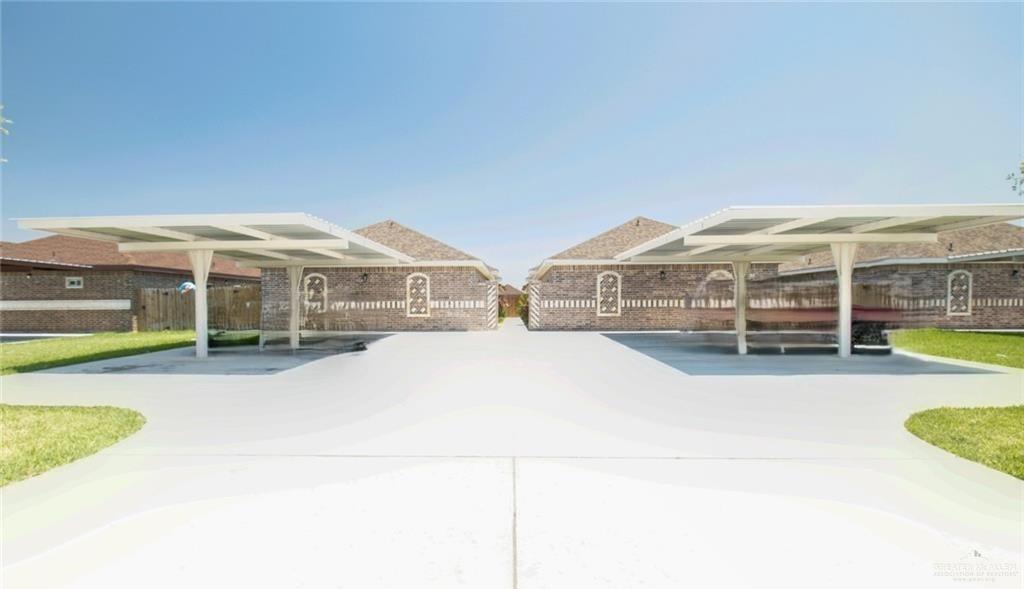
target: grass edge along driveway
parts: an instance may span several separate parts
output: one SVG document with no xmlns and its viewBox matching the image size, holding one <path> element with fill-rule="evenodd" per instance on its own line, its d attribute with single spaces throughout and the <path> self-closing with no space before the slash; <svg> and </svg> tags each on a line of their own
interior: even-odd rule
<svg viewBox="0 0 1024 589">
<path fill-rule="evenodd" d="M 127 333 L 102 333 L 78 337 L 43 339 L 24 342 L 0 344 L 0 374 L 8 374 L 33 371 L 85 362 L 132 355 L 193 345 L 195 341 L 195 332 L 191 331 L 162 331 Z"/>
<path fill-rule="evenodd" d="M 0 404 L 0 486 L 28 478 L 95 453 L 138 431 L 147 420 L 139 413 L 129 409 L 104 406 L 92 407 L 19 405 Z"/>
<path fill-rule="evenodd" d="M 924 441 L 963 458 L 982 464 L 1024 480 L 1024 405 L 1003 407 L 987 407 L 965 408 L 942 407 L 914 413 L 905 422 L 906 429 Z"/>
<path fill-rule="evenodd" d="M 1024 369 L 1024 334 L 1000 333 L 964 332 L 929 328 L 927 329 L 899 330 L 890 333 L 890 342 L 893 346 L 913 352 L 956 359 Z"/>
</svg>

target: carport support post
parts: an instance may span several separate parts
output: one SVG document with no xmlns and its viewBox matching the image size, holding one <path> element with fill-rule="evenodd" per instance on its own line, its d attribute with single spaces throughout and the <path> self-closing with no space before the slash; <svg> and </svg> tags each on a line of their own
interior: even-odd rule
<svg viewBox="0 0 1024 589">
<path fill-rule="evenodd" d="M 838 327 L 837 331 L 838 345 L 838 353 L 840 357 L 850 357 L 852 349 L 852 274 L 857 247 L 857 243 L 832 243 L 831 250 L 838 276 Z"/>
<path fill-rule="evenodd" d="M 735 315 L 734 324 L 736 332 L 738 353 L 742 355 L 747 354 L 746 324 L 747 290 L 747 275 L 750 263 L 745 261 L 733 261 L 732 265 L 734 280 L 734 305 Z"/>
<path fill-rule="evenodd" d="M 289 282 L 289 296 L 290 304 L 289 327 L 289 345 L 292 350 L 299 348 L 299 326 L 301 314 L 300 302 L 300 282 L 303 270 L 303 266 L 289 266 L 287 270 Z"/>
<path fill-rule="evenodd" d="M 203 358 L 208 357 L 208 322 L 207 299 L 207 283 L 212 260 L 212 250 L 194 250 L 187 253 L 191 265 L 195 290 L 195 305 L 196 357 Z"/>
</svg>

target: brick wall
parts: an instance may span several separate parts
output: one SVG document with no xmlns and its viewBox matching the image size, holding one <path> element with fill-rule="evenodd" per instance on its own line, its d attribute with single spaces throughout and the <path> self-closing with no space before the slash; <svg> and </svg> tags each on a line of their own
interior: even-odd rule
<svg viewBox="0 0 1024 589">
<path fill-rule="evenodd" d="M 552 268 L 543 278 L 530 284 L 530 328 L 546 330 L 713 330 L 733 328 L 733 282 L 729 265 L 643 266 L 565 266 Z M 987 329 L 1024 328 L 1024 264 L 979 263 L 971 264 L 927 264 L 888 266 L 857 269 L 854 276 L 855 321 L 881 322 L 890 327 L 927 327 Z M 836 275 L 834 269 L 779 278 L 771 265 L 754 265 L 749 275 L 749 329 L 834 329 L 836 318 Z M 972 310 L 970 315 L 947 315 L 947 276 L 954 270 L 967 270 L 973 275 Z M 610 270 L 621 275 L 621 308 L 619 316 L 599 316 L 597 310 L 597 275 Z"/>
<path fill-rule="evenodd" d="M 855 318 L 859 314 L 884 323 L 889 327 L 925 327 L 991 329 L 1024 328 L 1024 263 L 976 263 L 972 264 L 929 264 L 881 266 L 855 269 L 853 295 L 855 308 Z M 774 290 L 781 298 L 806 297 L 808 292 L 835 294 L 835 271 L 823 271 L 781 277 L 752 289 L 752 294 L 758 291 L 769 296 Z M 972 275 L 972 306 L 970 315 L 951 315 L 947 313 L 947 289 L 950 272 L 964 270 Z"/>
<path fill-rule="evenodd" d="M 530 284 L 530 329 L 555 330 L 672 330 L 685 329 L 698 330 L 731 329 L 734 315 L 732 308 L 733 285 L 731 265 L 726 264 L 704 264 L 700 265 L 588 266 L 557 266 L 548 271 L 542 279 Z M 617 316 L 602 316 L 598 314 L 597 279 L 603 272 L 615 272 L 620 276 L 621 307 Z M 751 266 L 748 281 L 774 275 L 775 265 L 758 265 Z"/>
<path fill-rule="evenodd" d="M 385 331 L 480 330 L 492 328 L 491 314 L 496 319 L 496 296 L 490 314 L 488 307 L 488 281 L 473 268 L 438 267 L 429 268 L 305 268 L 300 288 L 302 305 L 301 329 L 323 331 Z M 265 269 L 262 278 L 263 307 L 262 318 L 263 329 L 270 331 L 288 331 L 290 305 L 288 276 L 285 269 Z M 406 279 L 412 273 L 421 273 L 430 277 L 430 317 L 408 317 L 406 307 Z M 310 276 L 315 274 L 323 276 L 326 284 L 326 296 L 310 295 L 308 302 L 305 287 Z"/>
<path fill-rule="evenodd" d="M 191 278 L 191 274 L 177 274 L 131 270 L 54 270 L 34 269 L 30 271 L 6 269 L 0 273 L 0 299 L 8 301 L 126 300 L 130 301 L 131 308 L 122 310 L 9 310 L 0 312 L 0 332 L 71 333 L 113 331 L 131 331 L 138 304 L 137 293 L 140 288 L 172 288 Z M 69 289 L 65 287 L 65 277 L 83 277 L 83 289 Z M 210 278 L 210 286 L 231 285 L 241 282 L 234 279 Z"/>
</svg>

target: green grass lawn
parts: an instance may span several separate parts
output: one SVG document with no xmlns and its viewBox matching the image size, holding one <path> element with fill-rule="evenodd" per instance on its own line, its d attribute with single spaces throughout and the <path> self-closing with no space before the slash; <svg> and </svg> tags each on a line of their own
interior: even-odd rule
<svg viewBox="0 0 1024 589">
<path fill-rule="evenodd" d="M 0 404 L 0 486 L 30 477 L 94 453 L 137 431 L 145 422 L 145 418 L 137 412 L 123 408 L 103 407 L 30 406 Z"/>
<path fill-rule="evenodd" d="M 1024 405 L 1007 407 L 955 408 L 944 407 L 915 413 L 905 422 L 905 426 L 910 432 L 929 443 L 966 459 L 977 462 L 1024 480 Z"/>
<path fill-rule="evenodd" d="M 103 333 L 79 337 L 43 339 L 17 343 L 0 344 L 0 374 L 26 372 L 79 363 L 193 345 L 195 337 L 194 331 L 160 331 L 156 332 L 122 333 Z"/>
<path fill-rule="evenodd" d="M 1014 334 L 962 332 L 934 329 L 919 329 L 894 331 L 890 336 L 890 342 L 893 346 L 914 352 L 951 358 L 1018 368 L 1024 368 L 1024 334 Z"/>
</svg>

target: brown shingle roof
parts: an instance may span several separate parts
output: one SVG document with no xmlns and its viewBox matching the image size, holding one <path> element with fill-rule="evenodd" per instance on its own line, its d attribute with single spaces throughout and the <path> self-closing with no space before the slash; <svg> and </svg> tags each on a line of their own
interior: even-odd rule
<svg viewBox="0 0 1024 589">
<path fill-rule="evenodd" d="M 419 260 L 478 260 L 480 259 L 433 238 L 391 220 L 387 220 L 355 230 L 356 233 Z"/>
<path fill-rule="evenodd" d="M 911 243 L 889 244 L 880 243 L 862 244 L 857 248 L 856 262 L 863 263 L 891 259 L 933 258 L 947 258 L 951 256 L 1019 248 L 1024 247 L 1024 228 L 1007 223 L 1000 223 L 991 225 L 943 232 L 938 233 L 938 241 L 934 243 Z M 819 252 L 805 257 L 797 262 L 788 262 L 780 265 L 779 271 L 784 272 L 834 266 L 830 252 Z"/>
<path fill-rule="evenodd" d="M 620 253 L 658 237 L 678 227 L 645 217 L 639 216 L 631 220 L 550 257 L 552 259 L 609 259 Z"/>
<path fill-rule="evenodd" d="M 4 242 L 0 243 L 0 256 L 7 258 L 48 262 L 79 264 L 94 266 L 120 266 L 191 272 L 191 267 L 187 255 L 183 253 L 143 252 L 119 252 L 115 242 L 103 241 L 59 235 L 54 235 L 19 243 Z M 211 268 L 211 274 L 255 278 L 260 277 L 260 270 L 256 268 L 241 268 L 233 261 L 215 255 Z"/>
<path fill-rule="evenodd" d="M 509 284 L 500 284 L 498 287 L 499 295 L 506 295 L 510 296 L 515 295 L 515 296 L 522 295 L 524 292 Z"/>
</svg>

